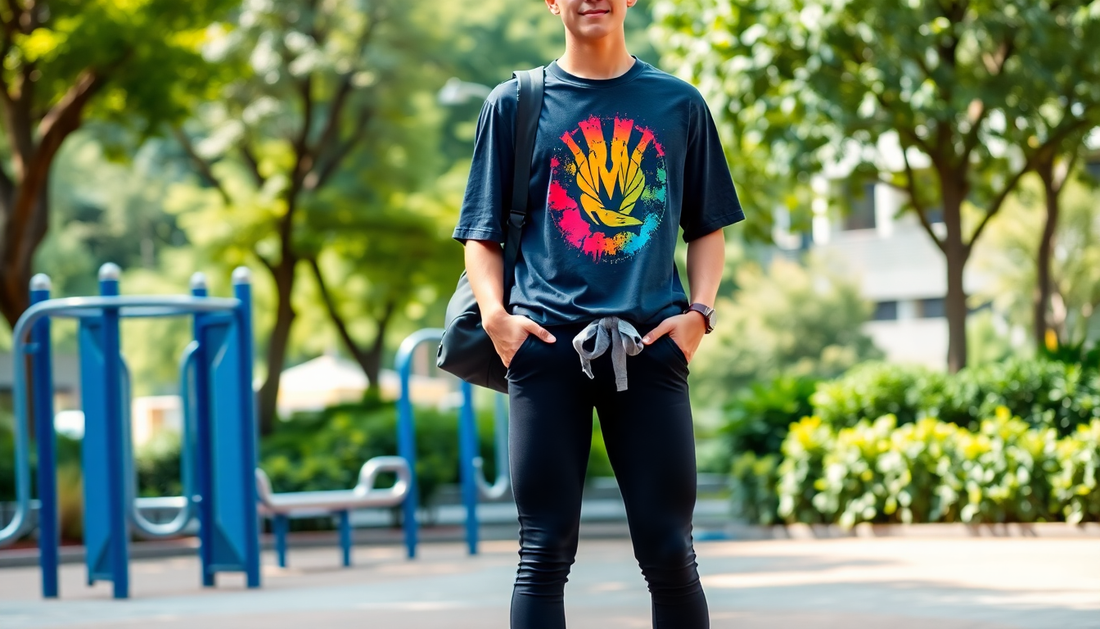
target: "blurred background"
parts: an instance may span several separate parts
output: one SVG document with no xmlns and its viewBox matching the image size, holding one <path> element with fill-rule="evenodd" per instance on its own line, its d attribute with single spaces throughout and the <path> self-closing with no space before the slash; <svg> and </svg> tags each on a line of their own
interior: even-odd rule
<svg viewBox="0 0 1100 629">
<path fill-rule="evenodd" d="M 700 469 L 713 493 L 744 523 L 1100 521 L 1100 194 L 1100 2 L 1027 0 L 972 2 L 642 0 L 627 14 L 628 47 L 633 54 L 698 86 L 715 115 L 748 221 L 727 229 L 727 265 L 717 304 L 719 323 L 690 366 Z M 100 264 L 120 264 L 122 294 L 183 294 L 196 270 L 208 274 L 212 294 L 227 294 L 231 269 L 247 264 L 254 272 L 261 463 L 277 491 L 348 488 L 367 457 L 395 452 L 395 348 L 415 329 L 442 326 L 446 302 L 462 269 L 462 247 L 450 238 L 467 178 L 477 115 L 488 91 L 516 70 L 547 63 L 564 49 L 561 22 L 535 0 L 82 0 L 25 0 L 1 6 L 0 312 L 0 502 L 13 499 L 10 329 L 27 306 L 30 275 L 48 273 L 56 296 L 93 295 Z M 134 375 L 133 430 L 143 494 L 178 494 L 179 438 L 178 358 L 191 333 L 182 320 L 124 322 L 123 349 Z M 458 475 L 455 387 L 425 351 L 415 362 L 422 499 L 428 506 Z M 79 540 L 81 411 L 74 323 L 53 325 L 65 538 Z M 493 477 L 492 404 L 481 398 L 482 452 Z M 597 432 L 589 480 L 612 474 Z"/>
</svg>

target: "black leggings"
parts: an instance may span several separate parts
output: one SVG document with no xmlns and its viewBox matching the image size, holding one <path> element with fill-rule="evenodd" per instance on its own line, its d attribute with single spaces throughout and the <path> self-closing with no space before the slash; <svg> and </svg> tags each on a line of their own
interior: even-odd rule
<svg viewBox="0 0 1100 629">
<path fill-rule="evenodd" d="M 557 340 L 550 345 L 530 335 L 512 359 L 508 372 L 510 405 L 510 465 L 520 524 L 520 562 L 511 604 L 511 629 L 564 629 L 564 587 L 577 550 L 581 496 L 592 436 L 592 409 L 597 410 L 609 457 L 624 500 L 635 554 L 651 593 L 654 629 L 703 629 L 709 627 L 707 605 L 698 575 L 691 535 L 691 521 L 696 498 L 696 473 L 693 431 L 687 384 L 688 366 L 683 354 L 667 335 L 627 360 L 628 390 L 616 392 L 610 351 L 593 361 L 594 381 L 585 376 L 571 339 L 585 324 L 547 327 Z"/>
</svg>

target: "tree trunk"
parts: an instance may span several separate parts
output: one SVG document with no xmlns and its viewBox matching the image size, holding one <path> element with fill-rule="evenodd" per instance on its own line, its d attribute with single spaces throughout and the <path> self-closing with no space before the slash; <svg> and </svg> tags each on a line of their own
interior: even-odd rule
<svg viewBox="0 0 1100 629">
<path fill-rule="evenodd" d="M 377 322 L 377 331 L 371 348 L 365 355 L 366 359 L 362 366 L 372 389 L 380 390 L 380 373 L 386 332 L 394 311 L 392 302 L 387 304 L 383 315 Z"/>
<path fill-rule="evenodd" d="M 949 164 L 939 170 L 941 186 L 946 237 L 942 243 L 945 256 L 947 276 L 947 291 L 945 297 L 945 310 L 949 333 L 947 362 L 949 371 L 954 374 L 967 365 L 967 338 L 966 321 L 968 312 L 967 305 L 967 297 L 963 281 L 965 266 L 969 256 L 968 247 L 963 239 L 962 228 L 961 206 L 965 197 L 965 180 L 960 180 L 960 170 Z"/>
<path fill-rule="evenodd" d="M 258 412 L 260 435 L 268 435 L 273 432 L 278 390 L 285 361 L 291 328 L 296 315 L 291 301 L 293 293 L 295 269 L 297 260 L 292 254 L 284 250 L 284 256 L 278 265 L 272 269 L 277 291 L 277 306 L 275 323 L 271 332 L 266 360 L 267 370 L 266 378 L 259 391 Z"/>
<path fill-rule="evenodd" d="M 967 365 L 967 334 L 966 325 L 968 312 L 967 303 L 967 297 L 963 282 L 966 257 L 963 252 L 949 250 L 946 258 L 947 264 L 947 293 L 945 299 L 945 307 L 949 333 L 948 356 L 948 368 L 951 373 L 956 373 Z"/>
<path fill-rule="evenodd" d="M 1036 347 L 1041 352 L 1046 346 L 1046 338 L 1050 325 L 1048 313 L 1052 290 L 1051 269 L 1051 258 L 1060 209 L 1059 196 L 1060 190 L 1054 179 L 1054 161 L 1051 159 L 1040 162 L 1037 171 L 1043 181 L 1046 207 L 1046 216 L 1037 258 L 1037 286 L 1034 307 L 1034 321 L 1033 330 Z"/>
<path fill-rule="evenodd" d="M 33 259 L 38 247 L 45 238 L 48 228 L 48 196 L 49 166 L 45 165 L 43 172 L 25 177 L 26 184 L 16 188 L 14 195 L 5 205 L 9 208 L 3 236 L 7 241 L 3 249 L 4 255 L 0 263 L 0 310 L 12 329 L 29 304 L 29 283 L 33 270 Z M 11 221 L 12 216 L 18 213 L 28 216 L 25 221 Z"/>
<path fill-rule="evenodd" d="M 359 365 L 368 379 L 370 388 L 376 388 L 380 385 L 379 378 L 386 331 L 396 309 L 396 304 L 393 300 L 387 301 L 382 314 L 377 321 L 377 331 L 370 350 L 364 351 L 360 345 L 351 337 L 346 322 L 337 310 L 335 302 L 321 271 L 315 256 L 309 262 L 331 320 L 335 326 L 346 348 L 353 358 Z"/>
</svg>

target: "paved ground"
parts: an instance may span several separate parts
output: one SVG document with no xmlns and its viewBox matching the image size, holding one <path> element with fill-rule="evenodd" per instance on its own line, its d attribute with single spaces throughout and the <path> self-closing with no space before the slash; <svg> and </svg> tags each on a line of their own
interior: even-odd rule
<svg viewBox="0 0 1100 629">
<path fill-rule="evenodd" d="M 1093 539 L 850 539 L 811 541 L 704 542 L 696 544 L 715 628 L 818 628 L 887 627 L 891 629 L 1100 628 L 1100 541 Z M 0 628 L 9 629 L 48 627 L 199 627 L 203 629 L 300 627 L 320 628 L 480 629 L 506 627 L 510 585 L 516 562 L 515 542 L 488 542 L 479 557 L 467 557 L 459 544 L 424 544 L 421 558 L 408 563 L 398 547 L 356 547 L 354 568 L 339 569 L 336 549 L 291 549 L 291 568 L 279 570 L 265 552 L 264 589 L 249 591 L 237 575 L 222 575 L 215 590 L 198 588 L 198 563 L 193 557 L 137 561 L 132 566 L 132 601 L 111 601 L 108 583 L 85 588 L 82 565 L 63 565 L 60 601 L 41 601 L 36 568 L 0 569 Z M 580 556 L 566 593 L 570 629 L 649 628 L 648 597 L 627 541 L 582 540 Z"/>
</svg>

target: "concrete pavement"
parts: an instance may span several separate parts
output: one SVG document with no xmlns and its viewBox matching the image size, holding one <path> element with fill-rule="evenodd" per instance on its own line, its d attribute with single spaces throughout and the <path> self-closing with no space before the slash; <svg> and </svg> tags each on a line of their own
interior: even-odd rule
<svg viewBox="0 0 1100 629">
<path fill-rule="evenodd" d="M 1100 542 L 1095 539 L 1029 539 L 1023 538 L 903 539 L 776 540 L 751 542 L 698 542 L 696 548 L 715 627 L 758 628 L 888 627 L 896 629 L 1100 628 Z M 360 627 L 414 629 L 507 627 L 510 588 L 517 558 L 515 541 L 484 542 L 480 556 L 468 557 L 460 544 L 423 544 L 420 558 L 408 562 L 399 547 L 356 547 L 353 568 L 339 568 L 336 549 L 305 548 L 292 551 L 289 569 L 276 568 L 271 553 L 265 553 L 264 588 L 249 591 L 239 575 L 220 575 L 217 589 L 203 590 L 199 585 L 198 561 L 191 556 L 138 561 L 131 564 L 132 600 L 113 601 L 108 583 L 85 587 L 83 565 L 62 566 L 60 600 L 40 600 L 37 568 L 0 569 L 0 628 L 9 629 L 60 627 L 200 627 L 204 629 L 300 627 L 325 628 Z M 570 629 L 649 628 L 648 595 L 627 541 L 584 539 L 566 593 Z"/>
</svg>

